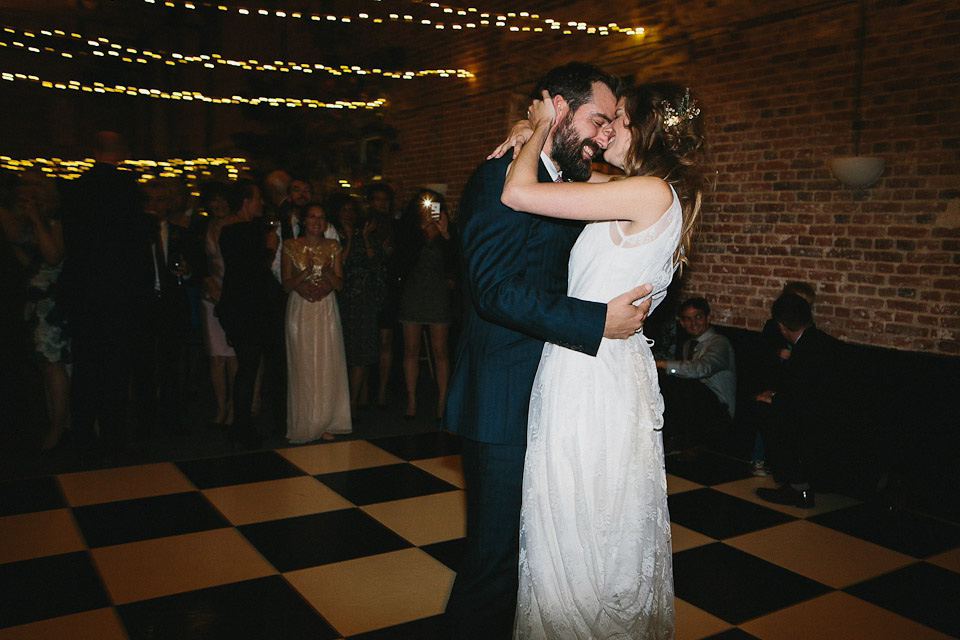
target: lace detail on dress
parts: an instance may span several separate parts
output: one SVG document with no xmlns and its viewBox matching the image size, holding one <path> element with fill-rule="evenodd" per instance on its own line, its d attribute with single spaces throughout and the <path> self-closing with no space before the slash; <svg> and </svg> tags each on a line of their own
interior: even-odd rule
<svg viewBox="0 0 960 640">
<path fill-rule="evenodd" d="M 663 407 L 650 341 L 640 332 L 626 340 L 602 340 L 596 358 L 549 343 L 544 348 L 530 401 L 520 529 L 519 591 L 514 637 L 520 639 L 672 639 L 674 611 L 671 544 L 662 441 Z M 605 301 L 642 282 L 654 283 L 653 306 L 661 300 L 673 274 L 672 257 L 680 237 L 680 208 L 676 195 L 672 206 L 652 227 L 624 237 L 616 223 L 587 224 L 571 253 L 569 294 L 583 299 Z M 641 251 L 619 250 L 643 246 Z"/>
<path fill-rule="evenodd" d="M 654 361 L 644 338 L 638 334 L 625 341 L 605 341 L 598 358 L 612 357 L 619 373 L 614 377 L 585 375 L 593 358 L 552 345 L 546 349 L 532 394 L 520 532 L 520 586 L 514 638 L 573 638 L 669 639 L 673 637 L 673 595 L 670 529 L 661 435 L 663 403 L 659 392 Z M 558 392 L 579 389 L 558 402 Z"/>
</svg>

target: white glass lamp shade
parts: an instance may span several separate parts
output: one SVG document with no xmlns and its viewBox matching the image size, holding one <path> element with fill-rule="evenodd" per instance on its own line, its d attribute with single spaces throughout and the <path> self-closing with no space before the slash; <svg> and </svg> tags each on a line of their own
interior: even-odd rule
<svg viewBox="0 0 960 640">
<path fill-rule="evenodd" d="M 874 157 L 852 156 L 854 157 L 838 157 L 830 160 L 830 168 L 834 176 L 844 185 L 854 188 L 864 188 L 874 183 L 883 173 L 885 166 L 885 159 Z"/>
</svg>

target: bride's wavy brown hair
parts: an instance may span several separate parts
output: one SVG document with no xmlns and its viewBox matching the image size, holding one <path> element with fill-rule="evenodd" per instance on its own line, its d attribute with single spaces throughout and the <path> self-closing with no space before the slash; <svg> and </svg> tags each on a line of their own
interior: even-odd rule
<svg viewBox="0 0 960 640">
<path fill-rule="evenodd" d="M 703 116 L 699 113 L 689 118 L 690 108 L 699 109 L 699 105 L 686 87 L 670 82 L 655 82 L 628 88 L 622 94 L 625 100 L 625 112 L 632 137 L 632 144 L 626 155 L 623 169 L 625 176 L 653 176 L 661 178 L 673 186 L 677 193 L 682 207 L 682 224 L 681 239 L 674 255 L 674 263 L 680 268 L 688 262 L 691 239 L 698 222 L 703 194 L 708 186 L 708 171 Z M 665 120 L 676 121 L 668 126 Z"/>
</svg>

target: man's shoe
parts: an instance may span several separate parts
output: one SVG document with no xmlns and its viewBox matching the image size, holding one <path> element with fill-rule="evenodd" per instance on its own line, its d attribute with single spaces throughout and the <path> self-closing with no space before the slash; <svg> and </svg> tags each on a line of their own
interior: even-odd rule
<svg viewBox="0 0 960 640">
<path fill-rule="evenodd" d="M 799 507 L 800 508 L 813 508 L 815 504 L 814 492 L 810 489 L 802 490 L 797 490 L 786 484 L 776 489 L 766 488 L 758 488 L 755 492 L 758 497 L 766 501 L 777 504 Z"/>
</svg>

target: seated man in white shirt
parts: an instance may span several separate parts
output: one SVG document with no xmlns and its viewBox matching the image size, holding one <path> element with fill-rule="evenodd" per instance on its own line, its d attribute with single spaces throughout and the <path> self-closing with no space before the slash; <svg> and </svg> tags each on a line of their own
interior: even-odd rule
<svg viewBox="0 0 960 640">
<path fill-rule="evenodd" d="M 681 346 L 678 360 L 655 360 L 660 376 L 660 385 L 665 404 L 663 433 L 666 451 L 688 448 L 699 444 L 730 425 L 735 411 L 736 381 L 734 350 L 729 340 L 715 331 L 711 325 L 710 307 L 706 299 L 697 297 L 685 300 L 680 306 L 678 319 L 689 337 Z"/>
</svg>

